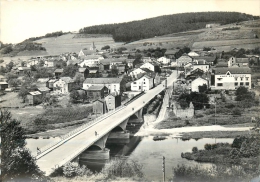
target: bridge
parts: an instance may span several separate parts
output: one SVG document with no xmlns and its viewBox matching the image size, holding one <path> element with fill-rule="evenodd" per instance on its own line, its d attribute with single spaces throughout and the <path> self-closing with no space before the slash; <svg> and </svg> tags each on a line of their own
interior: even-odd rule
<svg viewBox="0 0 260 182">
<path fill-rule="evenodd" d="M 103 116 L 100 120 L 82 126 L 70 135 L 64 138 L 59 142 L 51 146 L 40 154 L 36 156 L 37 161 L 36 162 L 39 167 L 47 176 L 51 174 L 57 168 L 62 166 L 71 161 L 79 161 L 79 156 L 83 155 L 83 157 L 98 157 L 98 159 L 102 158 L 106 159 L 109 158 L 109 151 L 105 150 L 105 146 L 107 139 L 113 135 L 113 132 L 121 132 L 123 135 L 125 132 L 126 126 L 129 119 L 132 115 L 136 115 L 138 118 L 142 116 L 142 111 L 144 106 L 153 98 L 165 89 L 165 80 L 161 84 L 150 90 L 145 93 L 126 105 L 127 106 L 123 105 L 112 113 L 108 113 Z M 177 73 L 175 70 L 167 79 L 168 85 L 173 83 L 177 78 Z M 96 136 L 96 132 L 98 133 Z"/>
</svg>

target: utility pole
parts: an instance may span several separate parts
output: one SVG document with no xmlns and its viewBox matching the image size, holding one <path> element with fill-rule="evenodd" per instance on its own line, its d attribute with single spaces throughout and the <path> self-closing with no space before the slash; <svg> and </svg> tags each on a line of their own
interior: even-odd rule
<svg viewBox="0 0 260 182">
<path fill-rule="evenodd" d="M 162 164 L 163 177 L 163 182 L 165 182 L 165 157 L 163 155 L 162 161 L 163 159 Z"/>
<path fill-rule="evenodd" d="M 216 101 L 216 96 L 215 99 L 215 126 L 216 124 L 216 106 L 217 102 Z"/>
</svg>

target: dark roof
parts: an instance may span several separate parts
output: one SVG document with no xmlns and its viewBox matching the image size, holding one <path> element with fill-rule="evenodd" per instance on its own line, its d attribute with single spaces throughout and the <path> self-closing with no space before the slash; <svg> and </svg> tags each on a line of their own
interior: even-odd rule
<svg viewBox="0 0 260 182">
<path fill-rule="evenodd" d="M 216 65 L 216 67 L 228 67 L 228 62 L 226 62 L 220 61 L 222 62 L 218 62 Z"/>
<path fill-rule="evenodd" d="M 249 62 L 249 58 L 236 58 L 236 63 L 248 63 Z"/>
<path fill-rule="evenodd" d="M 122 78 L 87 78 L 84 82 L 84 83 L 97 84 L 107 84 L 116 83 L 120 83 L 122 80 Z"/>
<path fill-rule="evenodd" d="M 228 71 L 232 74 L 249 74 L 251 73 L 251 69 L 246 67 L 241 67 L 231 68 L 224 67 L 220 68 L 215 68 L 213 69 L 213 73 L 215 73 L 215 75 L 222 74 L 226 74 Z"/>
</svg>

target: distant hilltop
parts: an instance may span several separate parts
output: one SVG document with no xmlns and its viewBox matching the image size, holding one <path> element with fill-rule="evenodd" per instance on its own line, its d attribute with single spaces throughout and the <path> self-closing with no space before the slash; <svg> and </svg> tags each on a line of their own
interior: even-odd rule
<svg viewBox="0 0 260 182">
<path fill-rule="evenodd" d="M 138 21 L 133 21 L 124 23 L 112 24 L 100 25 L 85 27 L 79 30 L 80 33 L 85 34 L 111 34 L 116 42 L 130 42 L 142 39 L 174 33 L 187 31 L 200 29 L 205 28 L 207 24 L 217 24 L 221 25 L 225 24 L 236 23 L 250 20 L 259 19 L 259 16 L 255 16 L 243 13 L 235 12 L 198 12 L 194 13 L 185 13 L 169 15 L 161 16 L 153 18 L 146 19 Z"/>
</svg>

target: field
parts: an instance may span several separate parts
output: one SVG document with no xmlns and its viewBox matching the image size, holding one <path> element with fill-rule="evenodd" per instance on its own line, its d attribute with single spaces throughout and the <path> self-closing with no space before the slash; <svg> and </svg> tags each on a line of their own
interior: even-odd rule
<svg viewBox="0 0 260 182">
<path fill-rule="evenodd" d="M 85 48 L 89 49 L 93 42 L 99 51 L 103 46 L 108 45 L 111 47 L 122 45 L 122 43 L 115 43 L 113 39 L 110 35 L 105 35 L 85 36 L 81 36 L 78 34 L 69 33 L 71 34 L 67 34 L 57 37 L 44 38 L 36 41 L 34 42 L 41 43 L 43 47 L 45 47 L 49 55 L 58 55 L 62 53 L 69 52 L 74 52 L 78 53 L 81 49 Z"/>
</svg>

